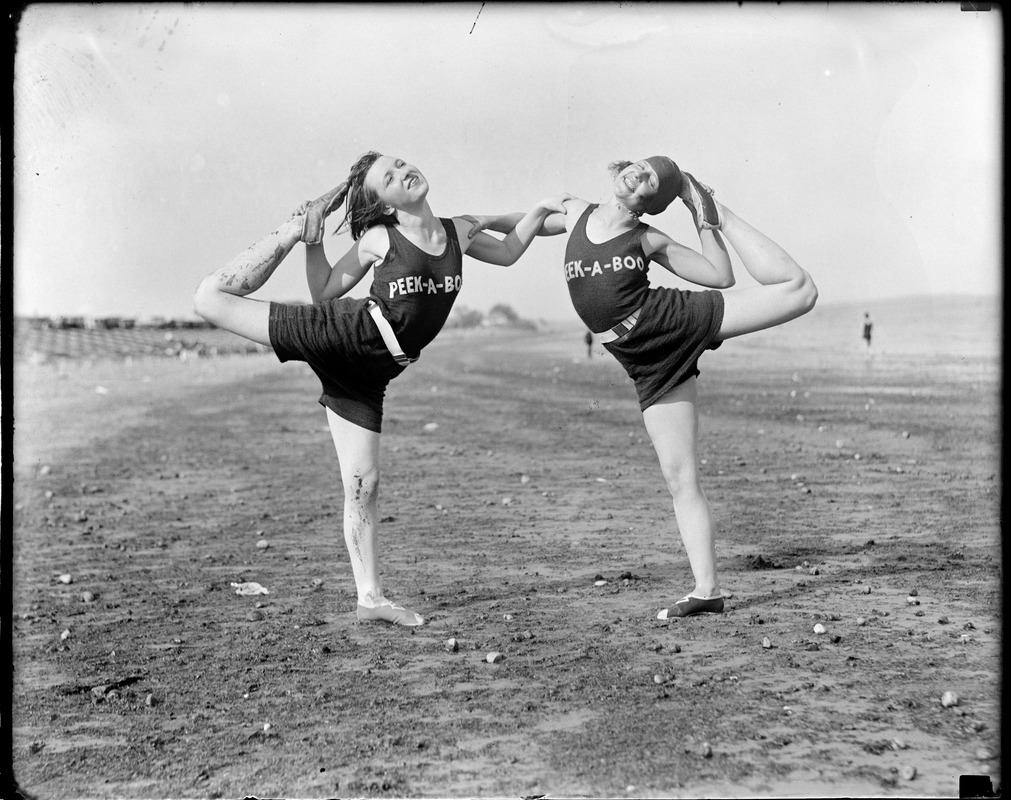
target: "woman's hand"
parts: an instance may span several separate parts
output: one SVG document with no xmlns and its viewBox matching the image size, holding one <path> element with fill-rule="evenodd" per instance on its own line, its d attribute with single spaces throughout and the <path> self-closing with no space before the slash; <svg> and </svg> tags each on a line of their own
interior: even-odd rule
<svg viewBox="0 0 1011 800">
<path fill-rule="evenodd" d="M 550 213 L 557 213 L 566 214 L 565 202 L 574 199 L 572 195 L 566 192 L 564 192 L 545 198 L 538 203 L 538 207 L 545 210 Z"/>
<path fill-rule="evenodd" d="M 462 215 L 460 218 L 472 223 L 467 235 L 468 239 L 472 239 L 478 232 L 488 229 L 500 217 L 491 215 L 466 215 Z"/>
</svg>

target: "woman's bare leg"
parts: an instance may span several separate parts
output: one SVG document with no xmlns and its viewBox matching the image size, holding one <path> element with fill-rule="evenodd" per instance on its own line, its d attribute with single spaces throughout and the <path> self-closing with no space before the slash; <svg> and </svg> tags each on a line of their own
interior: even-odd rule
<svg viewBox="0 0 1011 800">
<path fill-rule="evenodd" d="M 724 318 L 717 338 L 722 340 L 775 326 L 805 314 L 813 308 L 818 296 L 817 289 L 810 275 L 778 244 L 723 205 L 719 204 L 722 220 L 720 231 L 736 252 L 745 268 L 761 286 L 724 291 Z"/>
<path fill-rule="evenodd" d="M 697 388 L 696 379 L 692 377 L 675 388 L 643 412 L 644 421 L 659 460 L 662 471 L 672 497 L 676 520 L 695 580 L 695 587 L 689 594 L 697 598 L 720 598 L 721 592 L 716 566 L 715 540 L 711 511 L 699 478 L 697 449 L 698 435 Z"/>
<path fill-rule="evenodd" d="M 262 286 L 301 238 L 303 216 L 294 216 L 276 230 L 255 243 L 212 274 L 203 279 L 198 288 L 194 300 L 195 310 L 199 315 L 213 324 L 256 342 L 269 346 L 269 303 L 245 296 L 254 292 Z"/>
<path fill-rule="evenodd" d="M 352 568 L 358 596 L 358 618 L 366 621 L 379 620 L 405 625 L 423 625 L 424 619 L 414 612 L 394 604 L 384 596 L 379 571 L 377 525 L 378 521 L 379 455 L 380 434 L 357 425 L 327 409 L 327 419 L 338 457 L 344 493 L 344 511 L 343 515 L 344 537 Z"/>
</svg>

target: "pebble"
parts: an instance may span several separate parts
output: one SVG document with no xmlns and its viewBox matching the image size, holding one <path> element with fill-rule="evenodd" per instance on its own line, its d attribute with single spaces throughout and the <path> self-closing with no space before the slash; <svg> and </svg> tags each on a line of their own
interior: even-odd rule
<svg viewBox="0 0 1011 800">
<path fill-rule="evenodd" d="M 603 586 L 607 584 L 607 582 L 608 581 L 600 579 L 602 580 L 596 580 L 594 583 L 595 586 Z"/>
<path fill-rule="evenodd" d="M 86 603 L 90 603 L 94 602 L 97 597 L 97 595 L 89 591 L 87 591 L 81 594 L 81 600 Z"/>
<path fill-rule="evenodd" d="M 154 696 L 154 695 L 150 693 L 146 695 L 145 704 L 148 707 L 153 707 L 158 704 L 158 700 Z"/>
<path fill-rule="evenodd" d="M 448 652 L 456 652 L 459 648 L 458 641 L 454 638 L 448 638 L 444 643 L 444 649 Z"/>
<path fill-rule="evenodd" d="M 265 539 L 260 539 L 256 544 L 257 549 L 265 550 L 270 547 L 270 543 Z"/>
<path fill-rule="evenodd" d="M 942 706 L 946 708 L 957 706 L 961 700 L 955 692 L 947 691 L 943 693 L 940 701 Z"/>
<path fill-rule="evenodd" d="M 712 757 L 713 753 L 711 745 L 707 742 L 703 742 L 700 748 L 700 754 L 703 758 L 707 759 Z"/>
<path fill-rule="evenodd" d="M 434 432 L 439 428 L 439 424 L 434 422 L 426 423 L 423 428 L 425 432 Z"/>
<path fill-rule="evenodd" d="M 767 636 L 762 639 L 762 647 L 766 649 L 771 649 L 772 645 L 770 640 Z"/>
<path fill-rule="evenodd" d="M 945 616 L 943 616 L 938 619 L 938 623 L 944 625 L 950 624 L 950 623 L 949 619 Z"/>
<path fill-rule="evenodd" d="M 485 660 L 489 663 L 498 663 L 503 660 L 504 656 L 500 652 L 492 651 L 487 654 Z"/>
<path fill-rule="evenodd" d="M 664 684 L 666 680 L 663 675 L 659 674 L 654 674 L 653 679 L 654 683 L 658 685 Z"/>
<path fill-rule="evenodd" d="M 521 475 L 520 480 L 521 484 L 525 484 L 530 482 L 530 477 L 524 474 L 525 475 Z"/>
<path fill-rule="evenodd" d="M 827 632 L 826 627 L 820 623 L 817 623 L 813 628 L 813 632 L 816 634 L 823 634 Z"/>
<path fill-rule="evenodd" d="M 917 771 L 914 765 L 905 765 L 900 770 L 900 777 L 906 781 L 912 781 L 916 777 Z"/>
<path fill-rule="evenodd" d="M 252 610 L 246 614 L 246 619 L 250 621 L 259 621 L 263 619 L 263 613 L 257 610 Z"/>
<path fill-rule="evenodd" d="M 920 605 L 920 601 L 914 596 L 911 595 L 907 597 L 906 601 L 908 605 L 912 605 L 916 606 Z"/>
<path fill-rule="evenodd" d="M 69 585 L 73 582 L 73 577 L 69 574 L 63 574 L 59 576 L 59 580 L 61 583 Z"/>
<path fill-rule="evenodd" d="M 512 501 L 513 502 L 511 497 L 503 497 L 501 503 L 505 506 L 511 505 Z"/>
</svg>

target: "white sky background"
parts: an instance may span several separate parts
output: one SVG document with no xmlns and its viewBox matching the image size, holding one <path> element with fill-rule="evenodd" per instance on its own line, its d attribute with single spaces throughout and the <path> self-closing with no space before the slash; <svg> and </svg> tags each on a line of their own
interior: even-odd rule
<svg viewBox="0 0 1011 800">
<path fill-rule="evenodd" d="M 997 294 L 1001 289 L 1003 41 L 1000 13 L 961 13 L 958 4 L 519 4 L 517 3 L 274 5 L 41 5 L 29 7 L 20 24 L 15 69 L 14 296 L 16 313 L 192 317 L 192 294 L 199 280 L 288 217 L 297 204 L 334 186 L 363 151 L 373 148 L 415 163 L 431 182 L 430 205 L 439 216 L 524 210 L 542 197 L 564 190 L 594 202 L 607 198 L 607 162 L 664 153 L 716 190 L 718 198 L 787 248 L 816 279 L 823 304 L 940 293 Z M 561 272 L 564 237 L 538 238 L 518 264 L 506 269 L 466 259 L 464 289 L 457 303 L 484 311 L 504 301 L 525 317 L 576 321 Z M 255 297 L 307 301 L 301 245 Z M 698 239 L 681 203 L 648 221 L 695 248 Z M 326 237 L 331 261 L 351 245 L 349 237 Z M 656 283 L 685 286 L 656 265 L 650 273 Z M 367 290 L 370 274 L 353 294 Z"/>
</svg>

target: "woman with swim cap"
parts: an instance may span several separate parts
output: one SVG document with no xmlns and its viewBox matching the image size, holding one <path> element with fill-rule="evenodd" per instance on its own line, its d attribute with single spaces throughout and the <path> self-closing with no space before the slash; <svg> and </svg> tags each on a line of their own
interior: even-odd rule
<svg viewBox="0 0 1011 800">
<path fill-rule="evenodd" d="M 579 316 L 633 379 L 645 423 L 673 501 L 675 515 L 696 584 L 688 594 L 657 613 L 659 619 L 723 612 L 724 602 L 717 573 L 713 519 L 698 473 L 697 361 L 702 354 L 730 338 L 778 325 L 811 311 L 818 292 L 809 274 L 780 246 L 713 198 L 713 192 L 664 156 L 654 156 L 634 163 L 626 161 L 611 163 L 612 193 L 606 202 L 597 205 L 574 197 L 565 202 L 565 212 L 548 215 L 539 235 L 568 234 L 564 272 L 573 305 Z M 639 218 L 661 213 L 678 197 L 691 210 L 702 252 L 686 247 Z M 692 291 L 650 286 L 646 270 L 653 261 L 681 278 L 711 290 Z M 725 242 L 729 242 L 759 286 L 723 291 L 736 283 Z M 519 216 L 514 214 L 497 217 L 476 217 L 473 230 L 508 230 Z"/>
<path fill-rule="evenodd" d="M 461 217 L 437 218 L 428 204 L 429 184 L 420 170 L 401 159 L 369 151 L 353 165 L 346 181 L 314 202 L 302 204 L 292 218 L 202 281 L 195 295 L 195 311 L 215 325 L 272 348 L 280 361 L 306 361 L 321 381 L 323 404 L 338 458 L 344 493 L 344 536 L 357 589 L 357 619 L 412 626 L 424 624 L 424 617 L 385 598 L 380 577 L 377 539 L 380 438 L 384 395 L 388 383 L 406 368 L 441 329 L 462 286 L 462 258 L 464 254 L 492 264 L 512 265 L 526 249 L 549 211 L 565 211 L 558 198 L 547 198 L 521 217 L 502 240 L 486 234 L 466 235 L 471 224 Z M 299 241 L 306 243 L 306 272 L 312 305 L 265 302 L 247 296 L 261 287 Z M 347 199 L 342 225 L 349 228 L 355 244 L 331 266 L 322 246 L 324 219 Z M 364 278 L 373 269 L 370 297 L 358 299 L 342 297 Z"/>
</svg>

